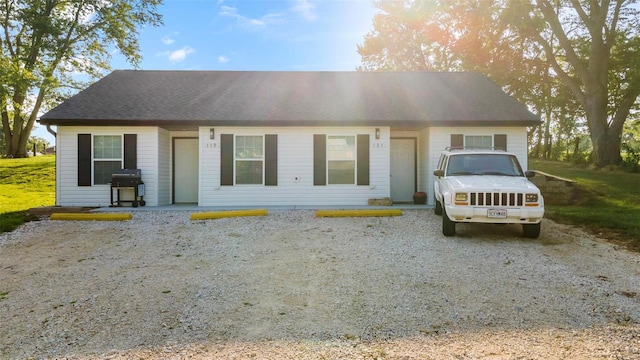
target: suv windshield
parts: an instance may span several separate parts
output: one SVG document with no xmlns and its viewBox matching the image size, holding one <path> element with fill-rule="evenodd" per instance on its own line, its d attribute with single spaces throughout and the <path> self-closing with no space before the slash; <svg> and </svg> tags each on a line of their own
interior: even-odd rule
<svg viewBox="0 0 640 360">
<path fill-rule="evenodd" d="M 522 170 L 515 156 L 506 154 L 488 154 L 454 154 L 450 155 L 448 165 L 446 171 L 446 176 L 473 175 L 489 175 L 512 176 L 523 176 Z"/>
</svg>

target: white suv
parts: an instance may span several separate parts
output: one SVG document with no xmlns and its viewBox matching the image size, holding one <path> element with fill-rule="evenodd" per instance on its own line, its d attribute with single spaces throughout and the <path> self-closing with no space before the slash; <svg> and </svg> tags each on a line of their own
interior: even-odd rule
<svg viewBox="0 0 640 360">
<path fill-rule="evenodd" d="M 534 176 L 534 171 L 523 172 L 516 155 L 500 150 L 474 149 L 447 149 L 441 155 L 437 168 L 434 172 L 435 212 L 443 218 L 442 229 L 445 236 L 455 236 L 455 227 L 457 222 L 507 224 L 522 224 L 524 236 L 530 238 L 537 238 L 540 233 L 540 224 L 544 214 L 544 201 L 540 191 L 528 178 Z"/>
</svg>

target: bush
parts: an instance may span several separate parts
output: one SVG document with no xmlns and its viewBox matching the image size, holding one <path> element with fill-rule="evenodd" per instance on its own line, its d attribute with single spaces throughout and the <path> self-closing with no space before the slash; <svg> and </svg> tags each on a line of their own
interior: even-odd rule
<svg viewBox="0 0 640 360">
<path fill-rule="evenodd" d="M 640 151 L 637 149 L 635 149 L 627 143 L 622 142 L 621 146 L 621 150 L 622 149 L 624 153 L 622 157 L 622 161 L 621 166 L 625 171 L 636 173 L 640 172 Z"/>
</svg>

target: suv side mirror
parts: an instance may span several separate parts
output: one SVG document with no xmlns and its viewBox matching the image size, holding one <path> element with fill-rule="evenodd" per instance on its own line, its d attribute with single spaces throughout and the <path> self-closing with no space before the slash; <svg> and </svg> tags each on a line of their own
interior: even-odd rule
<svg viewBox="0 0 640 360">
<path fill-rule="evenodd" d="M 440 169 L 438 169 L 434 171 L 434 175 L 438 177 L 443 177 L 444 175 L 444 170 Z"/>
<path fill-rule="evenodd" d="M 535 177 L 535 171 L 533 171 L 527 170 L 529 171 L 525 171 L 525 175 L 528 179 L 529 178 Z"/>
</svg>

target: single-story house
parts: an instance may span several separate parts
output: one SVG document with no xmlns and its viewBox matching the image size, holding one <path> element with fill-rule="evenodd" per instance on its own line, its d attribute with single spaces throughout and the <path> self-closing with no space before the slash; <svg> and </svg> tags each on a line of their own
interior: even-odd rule
<svg viewBox="0 0 640 360">
<path fill-rule="evenodd" d="M 527 127 L 539 125 L 540 119 L 485 76 L 471 72 L 265 72 L 243 71 L 156 71 L 121 70 L 113 72 L 42 116 L 39 123 L 57 126 L 56 204 L 63 206 L 105 206 L 110 204 L 110 179 L 114 169 L 141 169 L 147 206 L 189 203 L 205 206 L 366 205 L 371 198 L 391 197 L 394 202 L 411 202 L 415 191 L 427 192 L 429 204 L 433 204 L 433 172 L 441 152 L 447 146 L 480 146 L 505 148 L 519 157 L 523 167 L 527 168 Z"/>
</svg>

